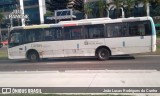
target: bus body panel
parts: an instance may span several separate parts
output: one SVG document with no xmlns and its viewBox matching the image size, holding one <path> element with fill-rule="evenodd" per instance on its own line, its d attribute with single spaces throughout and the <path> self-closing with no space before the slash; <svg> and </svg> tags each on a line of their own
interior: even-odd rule
<svg viewBox="0 0 160 96">
<path fill-rule="evenodd" d="M 9 48 L 8 53 L 8 58 L 11 59 L 25 59 L 26 57 L 25 56 L 26 52 L 24 48 L 24 45 L 19 45 L 21 46 L 12 47 L 14 48 Z"/>
<path fill-rule="evenodd" d="M 64 56 L 66 57 L 71 56 L 84 56 L 84 42 L 83 41 L 85 40 L 65 40 L 61 42 L 63 42 L 64 50 L 63 48 L 64 52 Z"/>
<path fill-rule="evenodd" d="M 57 57 L 64 57 L 64 53 L 63 48 L 64 47 L 62 41 L 46 41 L 48 42 L 43 42 L 42 45 L 43 50 L 43 54 L 42 54 L 44 58 Z"/>
<path fill-rule="evenodd" d="M 112 55 L 116 55 L 127 54 L 138 53 L 151 52 L 151 46 L 150 48 L 151 44 L 151 36 L 136 36 L 134 37 L 129 37 L 115 38 L 117 39 L 113 38 L 106 38 L 105 40 L 107 48 L 108 47 L 111 49 Z"/>
<path fill-rule="evenodd" d="M 152 52 L 155 52 L 157 47 L 156 43 L 156 39 L 157 37 L 158 36 L 154 35 L 152 37 Z"/>
<path fill-rule="evenodd" d="M 101 46 L 105 46 L 105 39 L 103 38 L 99 38 L 97 39 L 87 39 L 84 41 L 85 45 L 84 44 L 85 50 L 84 54 L 85 52 L 85 56 L 95 56 L 95 52 L 97 48 Z"/>
<path fill-rule="evenodd" d="M 152 52 L 155 52 L 157 47 L 156 44 L 156 37 L 157 39 L 155 26 L 153 19 L 150 17 L 148 17 L 151 23 L 152 31 L 152 41 L 151 39 L 152 43 Z"/>
</svg>

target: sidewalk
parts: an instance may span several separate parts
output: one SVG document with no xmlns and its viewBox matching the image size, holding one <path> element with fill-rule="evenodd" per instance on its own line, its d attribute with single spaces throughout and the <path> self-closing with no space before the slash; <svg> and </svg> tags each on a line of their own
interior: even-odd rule
<svg viewBox="0 0 160 96">
<path fill-rule="evenodd" d="M 57 71 L 49 72 L 25 72 L 0 72 L 0 86 L 7 87 L 160 87 L 160 72 L 155 70 L 136 70 L 101 70 L 92 70 L 85 71 L 81 70 L 83 71 L 69 71 L 61 72 Z"/>
<path fill-rule="evenodd" d="M 134 93 L 113 92 L 109 93 L 103 91 L 108 91 L 105 89 L 96 89 L 99 87 L 114 87 L 112 88 L 119 87 L 125 87 L 130 89 L 130 87 L 137 87 L 141 88 L 142 87 L 156 87 L 160 90 L 158 87 L 160 87 L 160 72 L 155 70 L 90 70 L 86 71 L 80 70 L 82 71 L 63 71 L 59 72 L 59 71 L 38 72 L 0 72 L 0 87 L 6 88 L 6 87 L 10 88 L 11 87 L 28 87 L 30 88 L 35 87 L 39 88 L 40 87 L 57 87 L 61 89 L 62 90 L 65 88 L 64 90 L 74 90 L 80 92 L 75 88 L 80 87 L 84 87 L 80 89 L 84 92 L 79 94 L 83 94 L 88 91 L 89 89 L 87 88 L 92 88 L 95 90 L 101 90 L 99 91 L 101 92 L 96 95 L 99 96 L 98 94 L 103 94 L 102 96 L 106 94 L 111 94 L 123 96 L 123 95 L 136 96 L 160 96 L 160 93 Z M 58 90 L 59 92 L 59 89 L 51 89 L 54 90 Z M 70 88 L 66 88 L 64 87 L 71 87 Z M 90 94 L 95 94 L 93 93 L 87 93 Z M 92 87 L 96 87 L 95 89 Z M 152 88 L 149 89 L 150 90 L 151 89 L 152 92 Z M 137 89 L 136 89 L 134 90 L 139 90 Z M 94 91 L 93 91 L 91 92 L 96 92 Z"/>
</svg>

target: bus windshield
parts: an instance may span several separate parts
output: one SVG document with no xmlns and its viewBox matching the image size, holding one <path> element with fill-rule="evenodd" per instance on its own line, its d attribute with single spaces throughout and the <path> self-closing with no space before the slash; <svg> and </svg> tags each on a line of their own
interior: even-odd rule
<svg viewBox="0 0 160 96">
<path fill-rule="evenodd" d="M 22 36 L 20 32 L 14 32 L 14 31 L 10 33 L 9 43 L 9 47 L 13 47 L 21 44 L 22 40 Z"/>
</svg>

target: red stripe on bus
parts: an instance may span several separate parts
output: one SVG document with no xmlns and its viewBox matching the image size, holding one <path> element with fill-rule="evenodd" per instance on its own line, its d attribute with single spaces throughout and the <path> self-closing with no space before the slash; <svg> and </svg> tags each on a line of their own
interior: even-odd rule
<svg viewBox="0 0 160 96">
<path fill-rule="evenodd" d="M 76 24 L 64 24 L 64 27 L 72 26 L 76 26 Z"/>
</svg>

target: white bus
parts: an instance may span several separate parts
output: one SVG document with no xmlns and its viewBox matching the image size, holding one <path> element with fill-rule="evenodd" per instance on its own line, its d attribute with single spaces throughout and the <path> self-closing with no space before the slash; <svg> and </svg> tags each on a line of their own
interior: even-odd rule
<svg viewBox="0 0 160 96">
<path fill-rule="evenodd" d="M 151 17 L 134 17 L 130 18 L 126 18 L 112 19 L 106 18 L 88 19 L 72 21 L 63 21 L 56 24 L 50 24 L 36 25 L 21 27 L 17 27 L 13 28 L 9 34 L 9 38 L 8 55 L 9 59 L 27 59 L 33 62 L 37 61 L 43 58 L 63 57 L 82 56 L 96 56 L 100 60 L 107 60 L 111 55 L 132 54 L 136 53 L 155 52 L 156 50 L 156 33 L 154 23 Z"/>
</svg>

